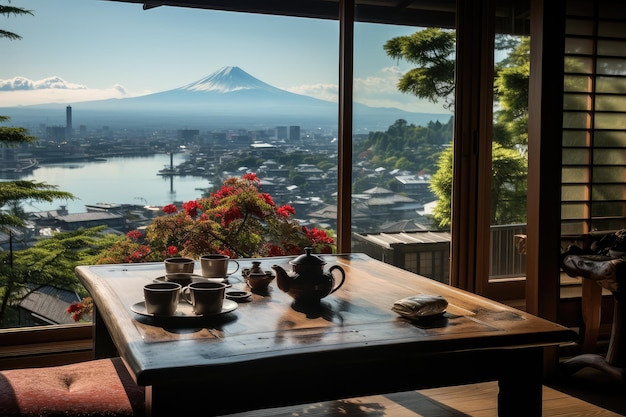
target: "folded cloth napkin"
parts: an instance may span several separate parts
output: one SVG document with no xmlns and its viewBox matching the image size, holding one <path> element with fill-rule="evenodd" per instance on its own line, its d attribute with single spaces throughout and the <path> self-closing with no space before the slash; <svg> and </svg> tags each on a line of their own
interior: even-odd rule
<svg viewBox="0 0 626 417">
<path fill-rule="evenodd" d="M 439 295 L 421 294 L 397 300 L 393 305 L 391 309 L 400 315 L 407 318 L 412 319 L 422 318 L 438 314 L 443 313 L 448 305 L 447 299 Z"/>
</svg>

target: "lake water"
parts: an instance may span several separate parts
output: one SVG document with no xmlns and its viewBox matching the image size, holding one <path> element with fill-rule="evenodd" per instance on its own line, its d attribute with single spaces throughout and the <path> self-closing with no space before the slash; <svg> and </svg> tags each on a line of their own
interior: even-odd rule
<svg viewBox="0 0 626 417">
<path fill-rule="evenodd" d="M 169 155 L 164 154 L 142 157 L 123 157 L 109 158 L 105 161 L 89 161 L 41 165 L 28 176 L 21 179 L 36 181 L 58 186 L 59 190 L 72 193 L 78 200 L 56 200 L 52 203 L 42 202 L 29 202 L 23 206 L 27 212 L 57 210 L 61 205 L 65 205 L 70 213 L 81 213 L 86 212 L 85 204 L 108 203 L 120 203 L 162 206 L 169 203 L 193 200 L 202 196 L 202 191 L 212 185 L 207 178 L 184 176 L 165 177 L 157 175 L 158 171 L 171 163 Z M 186 154 L 174 154 L 173 161 L 175 167 L 186 158 Z"/>
</svg>

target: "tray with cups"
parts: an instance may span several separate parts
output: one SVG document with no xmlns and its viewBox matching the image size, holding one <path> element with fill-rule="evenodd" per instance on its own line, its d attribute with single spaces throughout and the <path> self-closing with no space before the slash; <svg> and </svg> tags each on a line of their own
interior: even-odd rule
<svg viewBox="0 0 626 417">
<path fill-rule="evenodd" d="M 142 316 L 161 318 L 199 318 L 220 315 L 236 310 L 238 303 L 225 298 L 225 291 L 227 287 L 225 283 L 203 281 L 199 282 L 193 282 L 184 287 L 174 282 L 163 281 L 149 283 L 144 286 L 144 300 L 136 303 L 131 306 L 132 311 Z"/>
<path fill-rule="evenodd" d="M 132 311 L 142 316 L 166 318 L 195 318 L 213 316 L 230 312 L 236 309 L 238 305 L 236 301 L 226 297 L 226 288 L 232 286 L 226 282 L 229 258 L 224 255 L 204 255 L 205 261 L 201 256 L 202 275 L 194 275 L 195 259 L 183 257 L 166 258 L 164 262 L 165 274 L 157 278 L 151 283 L 144 286 L 144 300 L 136 303 L 131 306 Z M 239 268 L 238 262 L 234 261 L 236 268 L 234 272 Z"/>
</svg>

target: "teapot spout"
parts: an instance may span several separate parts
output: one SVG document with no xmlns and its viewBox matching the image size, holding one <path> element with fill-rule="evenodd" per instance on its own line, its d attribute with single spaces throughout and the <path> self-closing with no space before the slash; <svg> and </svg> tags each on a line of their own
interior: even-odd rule
<svg viewBox="0 0 626 417">
<path fill-rule="evenodd" d="M 290 284 L 291 277 L 287 273 L 281 266 L 277 265 L 272 265 L 271 268 L 275 271 L 276 275 L 276 282 L 279 289 L 285 292 L 289 292 Z"/>
</svg>

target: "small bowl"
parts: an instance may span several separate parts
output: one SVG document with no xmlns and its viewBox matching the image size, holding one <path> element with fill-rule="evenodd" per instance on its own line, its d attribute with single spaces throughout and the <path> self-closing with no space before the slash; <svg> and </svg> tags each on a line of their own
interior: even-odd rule
<svg viewBox="0 0 626 417">
<path fill-rule="evenodd" d="M 249 300 L 252 294 L 250 292 L 241 290 L 228 290 L 225 294 L 225 298 L 238 302 L 245 301 Z"/>
</svg>

